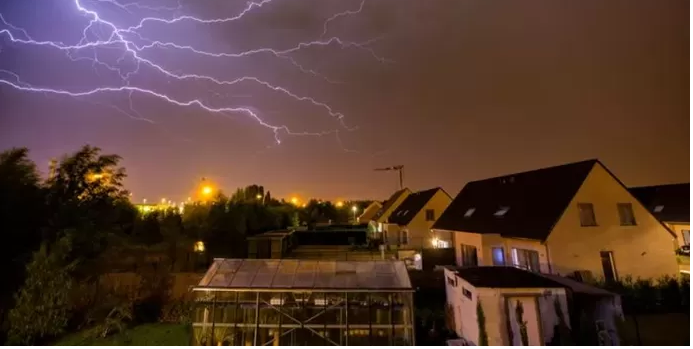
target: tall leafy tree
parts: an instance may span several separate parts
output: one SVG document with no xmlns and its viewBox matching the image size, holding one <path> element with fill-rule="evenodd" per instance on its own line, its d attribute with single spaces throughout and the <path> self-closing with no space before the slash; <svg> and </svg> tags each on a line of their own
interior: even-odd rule
<svg viewBox="0 0 693 349">
<path fill-rule="evenodd" d="M 0 324 L 2 324 L 13 304 L 13 295 L 21 285 L 25 276 L 25 266 L 30 260 L 33 252 L 39 247 L 41 238 L 41 229 L 46 211 L 43 204 L 43 196 L 44 192 L 39 183 L 40 179 L 35 165 L 28 157 L 28 148 L 14 148 L 0 153 L 0 218 L 2 237 L 8 245 L 0 255 L 0 274 L 2 278 L 0 285 Z M 4 331 L 0 331 L 0 343 L 4 341 Z"/>
</svg>

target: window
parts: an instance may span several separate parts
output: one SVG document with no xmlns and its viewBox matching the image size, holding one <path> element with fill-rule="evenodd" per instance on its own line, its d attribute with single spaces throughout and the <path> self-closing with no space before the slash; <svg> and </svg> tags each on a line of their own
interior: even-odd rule
<svg viewBox="0 0 693 349">
<path fill-rule="evenodd" d="M 467 298 L 471 300 L 472 299 L 472 295 L 471 291 L 467 290 L 468 289 L 463 288 L 463 295 Z"/>
<path fill-rule="evenodd" d="M 690 245 L 690 230 L 682 230 L 682 236 L 684 244 L 685 245 Z"/>
<path fill-rule="evenodd" d="M 456 287 L 456 279 L 448 277 L 447 280 L 448 285 L 455 287 Z"/>
<path fill-rule="evenodd" d="M 494 214 L 494 216 L 498 217 L 502 217 L 507 213 L 510 208 L 508 207 L 500 207 Z"/>
<path fill-rule="evenodd" d="M 596 218 L 594 213 L 593 204 L 589 203 L 578 203 L 578 207 L 581 226 L 597 226 Z"/>
<path fill-rule="evenodd" d="M 539 257 L 538 252 L 533 250 L 522 249 L 512 248 L 512 255 L 513 265 L 520 268 L 536 272 L 540 272 L 540 268 Z"/>
<path fill-rule="evenodd" d="M 462 257 L 461 259 L 462 261 L 462 266 L 478 266 L 477 251 L 476 247 L 469 245 L 462 244 L 460 245 Z"/>
<path fill-rule="evenodd" d="M 475 208 L 470 208 L 465 212 L 464 217 L 467 218 L 471 217 L 474 212 L 475 212 Z"/>
<path fill-rule="evenodd" d="M 608 282 L 613 282 L 617 280 L 617 275 L 616 270 L 614 264 L 613 255 L 613 251 L 602 251 L 600 253 L 601 261 L 603 269 L 605 281 Z"/>
<path fill-rule="evenodd" d="M 623 226 L 631 226 L 636 225 L 636 222 L 634 216 L 632 205 L 631 203 L 618 203 L 617 206 L 620 219 L 620 224 Z"/>
<path fill-rule="evenodd" d="M 399 244 L 404 245 L 410 244 L 409 243 L 409 232 L 406 230 L 404 230 L 399 232 Z"/>
<path fill-rule="evenodd" d="M 433 209 L 428 209 L 425 211 L 426 217 L 426 221 L 435 221 L 435 213 Z"/>
<path fill-rule="evenodd" d="M 654 207 L 653 211 L 656 213 L 658 213 L 662 211 L 664 207 L 663 205 L 658 205 Z"/>
<path fill-rule="evenodd" d="M 492 247 L 493 265 L 496 266 L 504 266 L 505 264 L 505 260 L 504 249 L 501 247 L 494 247 L 493 249 Z"/>
</svg>

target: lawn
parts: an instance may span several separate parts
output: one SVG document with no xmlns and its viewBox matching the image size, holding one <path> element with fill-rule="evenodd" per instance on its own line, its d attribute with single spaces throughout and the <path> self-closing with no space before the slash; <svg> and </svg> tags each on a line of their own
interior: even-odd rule
<svg viewBox="0 0 693 349">
<path fill-rule="evenodd" d="M 145 324 L 133 327 L 122 333 L 102 338 L 96 338 L 90 334 L 89 330 L 67 335 L 55 343 L 55 345 L 62 346 L 79 346 L 83 345 L 114 346 L 132 345 L 141 346 L 182 346 L 191 344 L 189 326 L 177 324 L 160 324 Z"/>
</svg>

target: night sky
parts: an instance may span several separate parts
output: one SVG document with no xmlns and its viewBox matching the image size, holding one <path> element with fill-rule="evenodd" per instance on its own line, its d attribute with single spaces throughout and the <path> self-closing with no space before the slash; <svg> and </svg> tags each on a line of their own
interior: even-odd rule
<svg viewBox="0 0 693 349">
<path fill-rule="evenodd" d="M 158 41 L 206 52 L 234 54 L 264 48 L 286 51 L 303 43 L 322 41 L 278 56 L 266 51 L 244 56 L 214 57 L 171 46 L 142 49 L 140 55 L 176 75 L 195 74 L 226 81 L 250 76 L 329 106 L 333 112 L 251 80 L 221 85 L 204 78 L 176 79 L 140 63 L 116 44 L 65 51 L 54 47 L 17 42 L 26 39 L 20 28 L 34 40 L 77 46 L 91 17 L 79 11 L 74 0 L 2 0 L 0 10 L 5 22 L 0 27 L 0 80 L 16 85 L 0 84 L 0 149 L 25 145 L 45 173 L 49 159 L 74 150 L 87 143 L 122 156 L 129 176 L 126 183 L 136 199 L 185 199 L 202 176 L 212 179 L 227 193 L 253 183 L 264 185 L 276 197 L 385 198 L 398 187 L 396 173 L 374 172 L 373 168 L 405 164 L 405 185 L 416 191 L 440 185 L 453 195 L 472 180 L 597 157 L 629 186 L 689 181 L 689 1 L 600 1 L 366 0 L 360 12 L 361 0 L 275 0 L 253 7 L 237 20 L 215 23 L 181 20 L 171 24 L 150 21 L 128 37 L 136 46 Z M 115 6 L 111 0 L 81 0 L 81 6 L 122 29 L 135 25 L 146 16 L 170 19 L 185 15 L 205 20 L 239 16 L 247 1 L 197 0 L 139 1 L 140 6 Z M 293 132 L 325 135 L 290 135 L 282 128 L 275 133 L 244 112 L 209 112 L 197 106 L 177 106 L 153 95 L 134 91 L 113 91 L 78 97 L 18 90 L 16 86 L 84 92 L 102 87 L 134 86 L 182 101 L 197 100 L 215 108 L 247 108 L 269 125 L 286 126 Z M 87 33 L 87 41 L 108 40 L 112 30 L 97 23 Z M 352 11 L 329 21 L 324 36 L 325 20 L 342 11 Z"/>
</svg>

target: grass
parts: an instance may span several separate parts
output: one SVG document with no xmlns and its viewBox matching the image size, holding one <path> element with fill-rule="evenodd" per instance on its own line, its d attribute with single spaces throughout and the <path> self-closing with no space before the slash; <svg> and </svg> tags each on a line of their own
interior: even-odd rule
<svg viewBox="0 0 693 349">
<path fill-rule="evenodd" d="M 190 331 L 189 326 L 178 324 L 145 324 L 133 327 L 128 329 L 122 333 L 109 336 L 105 338 L 97 338 L 91 334 L 91 331 L 87 330 L 67 335 L 55 343 L 55 345 L 62 346 L 83 346 L 81 345 L 116 346 L 132 345 L 141 346 L 186 346 L 190 344 Z"/>
</svg>

